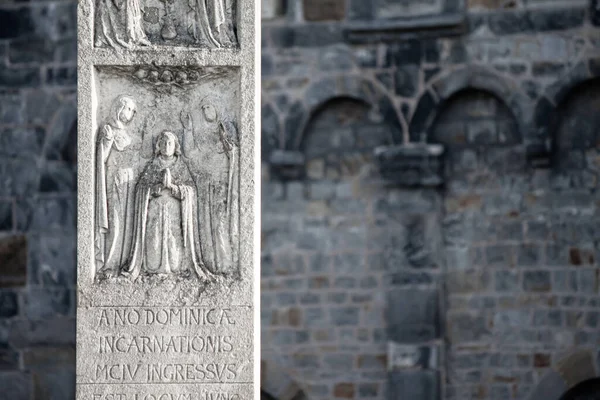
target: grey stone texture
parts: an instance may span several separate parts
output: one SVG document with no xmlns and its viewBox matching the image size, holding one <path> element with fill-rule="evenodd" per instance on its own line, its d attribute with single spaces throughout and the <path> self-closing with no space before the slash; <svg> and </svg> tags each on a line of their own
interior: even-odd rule
<svg viewBox="0 0 600 400">
<path fill-rule="evenodd" d="M 152 2 L 129 1 L 122 7 L 117 2 L 78 2 L 78 74 L 77 319 L 76 398 L 220 398 L 239 399 L 259 397 L 257 305 L 253 298 L 259 282 L 259 159 L 258 108 L 257 102 L 258 8 L 253 0 L 221 1 L 188 3 L 194 10 L 190 31 L 176 23 L 187 15 L 186 4 L 170 2 L 159 38 L 142 23 L 141 5 L 147 13 Z M 43 289 L 29 292 L 24 312 L 32 319 L 64 314 L 73 301 L 59 291 Z M 56 211 L 55 201 L 38 204 L 30 223 L 36 227 L 38 213 L 49 216 L 49 228 L 66 218 Z M 236 27 L 240 38 L 232 43 L 227 31 Z M 134 115 L 147 122 L 140 128 L 135 128 Z M 53 375 L 43 375 L 40 385 L 53 381 Z M 49 396 L 61 398 L 62 385 Z M 127 16 L 123 23 L 115 16 Z"/>
<path fill-rule="evenodd" d="M 345 16 L 337 22 L 304 22 L 287 14 L 263 22 L 263 107 L 267 129 L 263 128 L 263 253 L 262 301 L 263 359 L 277 361 L 315 399 L 347 398 L 526 399 L 541 393 L 561 395 L 578 382 L 561 383 L 551 379 L 565 355 L 584 347 L 596 357 L 598 243 L 597 174 L 597 88 L 599 45 L 596 32 L 597 12 L 585 1 L 511 1 L 467 0 L 466 31 L 450 36 L 440 27 L 440 37 L 420 35 L 417 21 L 410 36 L 398 22 L 396 34 L 373 21 L 375 2 L 350 1 Z M 385 364 L 361 363 L 361 352 L 386 357 L 389 343 L 440 352 L 441 364 L 389 370 Z M 432 185 L 423 172 L 426 161 L 402 151 L 410 143 L 443 144 L 440 170 L 433 169 L 441 181 Z M 279 151 L 305 155 L 304 170 L 290 175 L 266 156 Z M 586 363 L 574 363 L 574 369 L 590 370 Z M 303 266 L 292 265 L 287 257 L 303 261 Z"/>
<path fill-rule="evenodd" d="M 262 333 L 262 386 L 272 399 L 390 398 L 388 392 L 450 399 L 556 399 L 577 381 L 598 375 L 588 362 L 574 361 L 566 370 L 578 372 L 566 383 L 560 380 L 563 357 L 577 349 L 592 352 L 592 361 L 598 360 L 598 197 L 597 113 L 600 46 L 598 3 L 578 0 L 469 0 L 464 33 L 447 36 L 378 37 L 355 44 L 347 42 L 346 22 L 372 19 L 371 1 L 349 0 L 341 21 L 305 22 L 302 0 L 266 0 L 274 9 L 262 27 L 263 190 L 261 315 Z M 75 2 L 46 0 L 24 2 L 8 0 L 0 4 L 0 254 L 0 386 L 13 398 L 73 398 L 74 365 L 75 187 Z M 400 305 L 397 313 L 387 314 L 390 293 L 418 293 L 407 305 L 438 291 L 438 336 L 406 344 L 440 351 L 441 362 L 421 370 L 387 372 L 389 319 L 411 314 Z M 380 176 L 374 156 L 374 148 L 411 142 L 443 143 L 445 147 L 443 188 L 393 187 Z M 282 163 L 269 163 L 274 150 L 283 151 Z"/>
</svg>

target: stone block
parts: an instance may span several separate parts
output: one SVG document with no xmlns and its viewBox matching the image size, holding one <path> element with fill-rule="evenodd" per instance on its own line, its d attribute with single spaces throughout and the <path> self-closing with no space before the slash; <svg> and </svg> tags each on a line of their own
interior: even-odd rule
<svg viewBox="0 0 600 400">
<path fill-rule="evenodd" d="M 437 186 L 443 184 L 443 164 L 441 160 L 443 153 L 443 147 L 439 145 L 430 145 L 408 144 L 399 146 L 383 146 L 375 149 L 375 155 L 382 177 L 394 184 L 405 186 Z"/>
<path fill-rule="evenodd" d="M 35 32 L 36 25 L 34 20 L 32 20 L 29 7 L 15 7 L 17 8 L 0 9 L 0 39 L 12 39 L 31 34 Z"/>
<path fill-rule="evenodd" d="M 439 368 L 440 364 L 440 347 L 437 345 L 432 345 L 422 346 L 410 344 L 400 344 L 393 342 L 388 342 L 387 363 L 388 370 L 398 370 L 413 369 L 430 370 Z"/>
<path fill-rule="evenodd" d="M 261 16 L 263 20 L 273 19 L 279 17 L 283 15 L 285 10 L 284 3 L 282 0 L 262 0 L 262 5 L 261 10 L 262 14 Z"/>
<path fill-rule="evenodd" d="M 447 322 L 449 330 L 449 339 L 451 343 L 476 342 L 486 338 L 491 333 L 485 316 L 473 313 L 451 313 L 447 318 Z"/>
<path fill-rule="evenodd" d="M 8 58 L 11 64 L 33 63 L 40 64 L 54 61 L 54 55 L 55 43 L 53 43 L 46 38 L 18 38 L 20 39 L 11 40 L 9 44 Z"/>
<path fill-rule="evenodd" d="M 27 66 L 29 67 L 22 66 L 18 68 L 4 65 L 0 65 L 0 87 L 11 88 L 16 88 L 35 87 L 39 85 L 41 81 L 41 75 L 39 67 Z"/>
<path fill-rule="evenodd" d="M 548 292 L 552 289 L 551 276 L 551 271 L 525 271 L 523 274 L 523 290 L 533 292 Z"/>
<path fill-rule="evenodd" d="M 35 399 L 43 400 L 66 399 L 71 399 L 75 397 L 75 370 L 73 366 L 58 368 L 54 368 L 50 370 L 36 371 L 32 373 L 33 381 L 33 391 Z"/>
<path fill-rule="evenodd" d="M 0 287 L 7 287 L 24 286 L 27 279 L 27 251 L 28 246 L 26 236 L 19 235 L 7 236 L 0 237 L 0 258 L 2 261 L 2 269 L 0 277 Z"/>
<path fill-rule="evenodd" d="M 24 119 L 23 115 L 25 110 L 23 110 L 22 98 L 21 94 L 8 92 L 9 93 L 0 93 L 0 123 L 10 125 L 14 125 L 21 124 Z"/>
<path fill-rule="evenodd" d="M 438 337 L 440 331 L 439 326 L 439 303 L 437 290 L 433 289 L 410 289 L 396 288 L 389 292 L 387 302 L 385 314 L 387 322 L 389 339 L 399 343 L 406 342 L 412 342 L 432 340 Z"/>
<path fill-rule="evenodd" d="M 58 316 L 67 316 L 75 313 L 70 304 L 74 303 L 71 299 L 71 291 L 67 289 L 57 288 L 50 288 L 30 286 L 25 293 L 25 315 L 32 320 L 38 320 Z"/>
<path fill-rule="evenodd" d="M 39 189 L 40 193 L 71 193 L 76 191 L 76 167 L 70 165 L 63 161 L 46 161 L 43 165 L 41 169 L 40 184 Z"/>
<path fill-rule="evenodd" d="M 520 290 L 519 272 L 517 271 L 503 270 L 505 271 L 496 271 L 494 276 L 495 284 L 495 290 L 498 292 L 516 292 Z"/>
<path fill-rule="evenodd" d="M 64 67 L 55 67 L 46 69 L 46 73 L 44 78 L 44 82 L 48 85 L 55 86 L 75 86 L 77 83 L 77 67 L 62 66 Z"/>
<path fill-rule="evenodd" d="M 0 343 L 0 371 L 14 371 L 20 368 L 19 362 L 20 364 L 20 354 L 5 343 Z"/>
<path fill-rule="evenodd" d="M 539 32 L 554 31 L 558 31 L 575 28 L 581 26 L 585 21 L 586 12 L 585 8 L 554 8 L 556 9 L 550 8 L 545 9 L 541 9 L 530 12 L 529 20 L 531 21 L 531 25 L 534 30 Z"/>
<path fill-rule="evenodd" d="M 346 0 L 303 0 L 304 17 L 306 21 L 338 21 L 345 18 L 346 10 Z"/>
<path fill-rule="evenodd" d="M 386 54 L 386 65 L 394 66 L 411 65 L 420 65 L 423 55 L 422 42 L 418 40 L 407 40 L 400 43 L 396 43 L 388 46 Z"/>
<path fill-rule="evenodd" d="M 351 371 L 355 368 L 355 364 L 354 360 L 355 356 L 352 354 L 335 353 L 333 354 L 327 354 L 323 356 L 323 365 L 331 370 L 347 372 Z"/>
<path fill-rule="evenodd" d="M 505 35 L 530 32 L 533 28 L 532 22 L 530 20 L 527 12 L 518 10 L 520 11 L 509 11 L 498 13 L 494 13 L 489 16 L 489 26 L 492 32 L 498 35 Z"/>
<path fill-rule="evenodd" d="M 22 203 L 17 203 L 17 225 L 19 229 L 31 232 L 47 233 L 51 232 L 60 233 L 74 233 L 75 229 L 75 209 L 76 205 L 74 192 L 70 194 L 58 196 L 54 195 L 49 195 L 39 196 Z"/>
<path fill-rule="evenodd" d="M 33 158 L 40 157 L 45 138 L 45 131 L 42 127 L 20 128 L 13 127 L 11 128 L 5 128 L 0 131 L 0 155 L 11 157 Z"/>
<path fill-rule="evenodd" d="M 0 318 L 9 318 L 16 317 L 19 313 L 19 301 L 17 292 L 10 290 L 2 289 L 0 292 Z"/>
<path fill-rule="evenodd" d="M 419 67 L 416 65 L 405 65 L 397 68 L 395 75 L 395 92 L 398 96 L 407 97 L 409 98 L 414 96 L 419 86 Z"/>
<path fill-rule="evenodd" d="M 18 349 L 29 347 L 42 346 L 67 346 L 74 345 L 75 341 L 75 319 L 70 317 L 55 317 L 55 318 L 40 320 L 22 320 L 16 321 L 12 324 L 8 339 L 8 343 Z"/>
<path fill-rule="evenodd" d="M 303 154 L 299 152 L 293 152 L 274 149 L 269 156 L 269 163 L 271 166 L 273 174 L 281 179 L 299 179 L 304 173 L 305 158 Z"/>
<path fill-rule="evenodd" d="M 330 318 L 331 321 L 334 326 L 357 326 L 359 323 L 360 308 L 356 307 L 342 307 L 338 308 L 333 308 L 329 310 Z"/>
<path fill-rule="evenodd" d="M 388 399 L 411 399 L 434 400 L 438 400 L 440 395 L 440 382 L 439 375 L 436 371 L 416 370 L 404 370 L 400 371 L 393 371 L 388 374 Z"/>
<path fill-rule="evenodd" d="M 294 29 L 293 40 L 293 44 L 298 47 L 315 47 L 328 46 L 341 43 L 345 40 L 343 34 L 341 27 L 336 24 L 305 24 L 307 25 L 302 25 Z"/>
<path fill-rule="evenodd" d="M 552 286 L 554 291 L 559 292 L 578 292 L 578 286 L 577 271 L 565 270 L 557 270 L 552 272 Z"/>
<path fill-rule="evenodd" d="M 0 386 L 2 389 L 2 396 L 8 399 L 30 399 L 33 393 L 32 386 L 32 379 L 30 373 L 11 371 L 0 371 Z"/>
<path fill-rule="evenodd" d="M 75 363 L 75 348 L 70 346 L 63 347 L 35 347 L 26 349 L 23 353 L 23 364 L 24 368 L 30 371 L 34 370 L 51 369 L 59 367 L 72 367 Z"/>
<path fill-rule="evenodd" d="M 14 201 L 11 199 L 6 199 L 4 200 L 0 199 L 0 232 L 5 231 L 9 231 L 13 230 L 14 216 Z"/>
<path fill-rule="evenodd" d="M 356 386 L 354 383 L 336 383 L 333 389 L 333 395 L 335 398 L 346 399 L 351 399 L 355 398 Z"/>
</svg>

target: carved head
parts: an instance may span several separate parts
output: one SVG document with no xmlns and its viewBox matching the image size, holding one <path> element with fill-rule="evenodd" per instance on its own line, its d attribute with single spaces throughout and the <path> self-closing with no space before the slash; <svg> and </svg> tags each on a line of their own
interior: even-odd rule
<svg viewBox="0 0 600 400">
<path fill-rule="evenodd" d="M 169 131 L 163 131 L 159 136 L 156 143 L 155 150 L 155 156 L 163 155 L 167 157 L 170 157 L 174 155 L 179 156 L 181 153 L 181 148 L 177 136 L 173 133 Z"/>
<path fill-rule="evenodd" d="M 112 109 L 114 117 L 115 117 L 117 122 L 128 124 L 133 118 L 136 112 L 136 105 L 132 97 L 126 95 L 122 95 L 117 97 L 113 103 Z"/>
<path fill-rule="evenodd" d="M 215 108 L 215 107 L 210 104 L 205 104 L 201 106 L 206 121 L 211 122 L 215 122 L 217 118 L 217 112 Z"/>
</svg>

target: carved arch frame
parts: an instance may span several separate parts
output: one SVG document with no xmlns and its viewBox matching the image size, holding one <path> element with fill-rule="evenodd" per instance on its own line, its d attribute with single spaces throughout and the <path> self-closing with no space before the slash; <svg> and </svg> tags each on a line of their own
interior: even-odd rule
<svg viewBox="0 0 600 400">
<path fill-rule="evenodd" d="M 517 122 L 519 133 L 525 143 L 527 143 L 531 124 L 531 103 L 526 94 L 511 80 L 489 69 L 477 66 L 467 66 L 452 71 L 430 82 L 418 101 L 409 124 L 410 142 L 429 142 L 433 123 L 447 101 L 456 94 L 467 89 L 473 89 L 489 93 L 506 105 Z"/>
<path fill-rule="evenodd" d="M 308 87 L 304 93 L 302 103 L 297 103 L 291 113 L 286 118 L 286 124 L 289 123 L 288 119 L 299 122 L 289 137 L 285 137 L 284 149 L 290 151 L 300 151 L 306 133 L 306 129 L 311 119 L 318 110 L 329 101 L 338 98 L 348 98 L 358 100 L 378 109 L 383 116 L 383 120 L 392 127 L 392 139 L 394 144 L 403 143 L 403 119 L 397 112 L 393 102 L 385 91 L 376 83 L 357 75 L 344 75 L 333 77 L 327 77 L 317 81 Z"/>
<path fill-rule="evenodd" d="M 600 78 L 600 59 L 591 59 L 577 64 L 558 80 L 546 89 L 544 93 L 537 102 L 533 113 L 532 130 L 532 136 L 536 142 L 542 144 L 551 156 L 556 157 L 558 152 L 557 142 L 558 128 L 561 117 L 559 110 L 564 104 L 571 94 L 586 82 Z"/>
</svg>

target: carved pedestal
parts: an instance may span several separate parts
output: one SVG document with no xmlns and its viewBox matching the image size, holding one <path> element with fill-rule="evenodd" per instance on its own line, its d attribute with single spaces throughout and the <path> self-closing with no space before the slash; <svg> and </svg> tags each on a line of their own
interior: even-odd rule
<svg viewBox="0 0 600 400">
<path fill-rule="evenodd" d="M 257 55 L 260 49 L 255 22 L 259 14 L 254 0 L 179 1 L 175 0 L 83 0 L 79 2 L 79 144 L 77 368 L 77 398 L 83 400 L 160 400 L 258 399 L 258 304 L 253 300 L 258 288 L 258 231 L 259 134 L 256 101 L 258 92 Z"/>
</svg>

